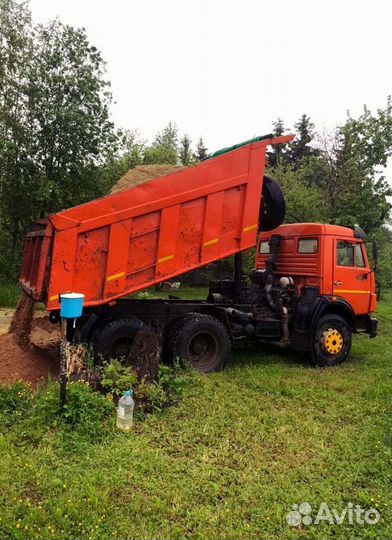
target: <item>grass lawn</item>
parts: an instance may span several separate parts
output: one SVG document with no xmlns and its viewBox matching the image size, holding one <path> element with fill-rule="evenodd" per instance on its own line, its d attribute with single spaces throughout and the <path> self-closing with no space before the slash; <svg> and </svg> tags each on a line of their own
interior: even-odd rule
<svg viewBox="0 0 392 540">
<path fill-rule="evenodd" d="M 106 432 L 74 432 L 52 422 L 50 428 L 34 425 L 34 415 L 16 411 L 12 418 L 0 417 L 0 538 L 112 539 L 182 539 L 250 539 L 391 538 L 391 511 L 391 298 L 389 294 L 379 307 L 380 330 L 378 338 L 371 340 L 365 336 L 355 336 L 351 358 L 341 367 L 313 370 L 298 354 L 248 349 L 236 351 L 228 368 L 222 373 L 208 375 L 192 374 L 177 405 L 137 423 L 131 434 L 118 433 L 111 425 Z M 380 510 L 381 520 L 375 525 L 350 524 L 346 518 L 342 525 L 325 523 L 290 527 L 284 519 L 293 506 L 304 502 L 312 504 L 314 519 L 321 502 L 341 512 L 351 503 Z"/>
<path fill-rule="evenodd" d="M 155 291 L 155 288 L 151 288 L 146 290 L 150 298 L 168 299 L 170 295 L 178 298 L 184 300 L 206 300 L 208 295 L 209 291 L 208 287 L 191 287 L 184 285 L 186 286 L 181 286 L 179 290 L 167 291 Z M 144 291 L 140 293 L 136 293 L 134 296 L 143 298 Z"/>
</svg>

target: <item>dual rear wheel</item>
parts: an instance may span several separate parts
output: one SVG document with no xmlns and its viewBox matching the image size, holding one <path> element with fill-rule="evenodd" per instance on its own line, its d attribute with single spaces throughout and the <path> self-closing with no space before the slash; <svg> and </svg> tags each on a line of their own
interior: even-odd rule
<svg viewBox="0 0 392 540">
<path fill-rule="evenodd" d="M 230 357 L 231 342 L 229 334 L 225 326 L 216 318 L 208 315 L 196 313 L 190 313 L 175 320 L 171 325 L 164 341 L 164 355 L 166 360 L 170 362 L 180 361 L 192 365 L 196 370 L 206 373 L 222 370 Z M 112 359 L 118 359 L 126 365 L 132 365 L 131 348 L 136 335 L 143 326 L 142 322 L 136 319 L 118 318 L 98 327 L 94 333 L 92 339 L 95 354 L 95 358 L 98 363 Z"/>
<path fill-rule="evenodd" d="M 191 313 L 180 318 L 173 322 L 167 334 L 165 341 L 165 357 L 170 362 L 180 361 L 189 364 L 197 370 L 206 373 L 222 370 L 226 364 L 230 356 L 231 346 L 231 340 L 228 331 L 221 321 L 213 317 L 205 314 L 195 313 Z"/>
</svg>

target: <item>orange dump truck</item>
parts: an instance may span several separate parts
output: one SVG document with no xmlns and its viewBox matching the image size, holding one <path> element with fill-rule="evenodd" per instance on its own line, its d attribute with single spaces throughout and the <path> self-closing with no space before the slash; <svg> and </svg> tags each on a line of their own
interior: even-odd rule
<svg viewBox="0 0 392 540">
<path fill-rule="evenodd" d="M 277 183 L 265 174 L 267 146 L 290 142 L 294 136 L 275 137 L 266 135 L 223 150 L 195 166 L 55 214 L 34 224 L 27 236 L 20 281 L 22 288 L 37 301 L 44 302 L 54 323 L 59 321 L 60 295 L 67 292 L 82 292 L 85 296 L 84 316 L 77 323 L 76 338 L 93 343 L 97 358 L 128 358 L 133 339 L 144 324 L 159 326 L 164 331 L 164 353 L 167 359 L 183 358 L 202 371 L 213 371 L 225 366 L 233 340 L 248 340 L 309 350 L 314 361 L 323 365 L 337 363 L 347 356 L 351 343 L 351 332 L 366 331 L 375 336 L 376 321 L 368 315 L 375 309 L 374 278 L 368 262 L 362 238 L 356 239 L 345 230 L 340 233 L 344 240 L 361 246 L 365 271 L 361 269 L 362 281 L 368 285 L 369 302 L 365 311 L 347 300 L 346 293 L 326 286 L 326 278 L 315 284 L 303 279 L 308 271 L 305 254 L 292 254 L 295 276 L 288 260 L 283 277 L 275 261 L 283 235 L 272 232 L 268 241 L 271 250 L 263 268 L 259 254 L 256 259 L 258 267 L 248 281 L 243 278 L 240 264 L 241 252 L 260 243 L 259 236 L 280 226 L 284 218 L 285 208 L 283 195 Z M 231 255 L 235 255 L 235 278 L 211 283 L 207 301 L 157 300 L 141 300 L 124 297 Z M 321 229 L 315 236 L 319 246 L 314 254 L 321 262 L 327 255 L 322 238 L 328 233 Z M 326 313 L 332 313 L 331 306 L 339 317 L 334 323 L 325 323 Z M 324 262 L 313 271 L 324 272 L 327 279 L 334 279 L 334 271 L 327 273 Z M 339 228 L 335 227 L 333 237 L 339 237 Z M 355 280 L 355 289 L 363 284 Z M 316 324 L 324 324 L 321 331 Z M 358 254 L 354 246 L 356 262 Z"/>
</svg>

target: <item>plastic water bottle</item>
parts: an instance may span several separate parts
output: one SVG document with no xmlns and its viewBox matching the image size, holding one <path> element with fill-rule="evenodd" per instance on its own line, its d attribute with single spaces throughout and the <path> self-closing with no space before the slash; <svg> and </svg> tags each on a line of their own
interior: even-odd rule
<svg viewBox="0 0 392 540">
<path fill-rule="evenodd" d="M 133 422 L 134 401 L 132 397 L 132 390 L 127 390 L 124 395 L 120 399 L 118 403 L 117 411 L 117 415 L 116 426 L 123 430 L 127 430 L 131 429 Z"/>
</svg>

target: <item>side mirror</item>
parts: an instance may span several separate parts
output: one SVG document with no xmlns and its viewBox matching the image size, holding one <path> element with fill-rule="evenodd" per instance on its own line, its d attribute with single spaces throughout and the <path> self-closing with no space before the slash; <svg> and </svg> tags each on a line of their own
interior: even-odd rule
<svg viewBox="0 0 392 540">
<path fill-rule="evenodd" d="M 358 224 L 355 224 L 354 227 L 354 236 L 357 238 L 365 240 L 367 236 L 365 232 L 361 228 Z"/>
</svg>

